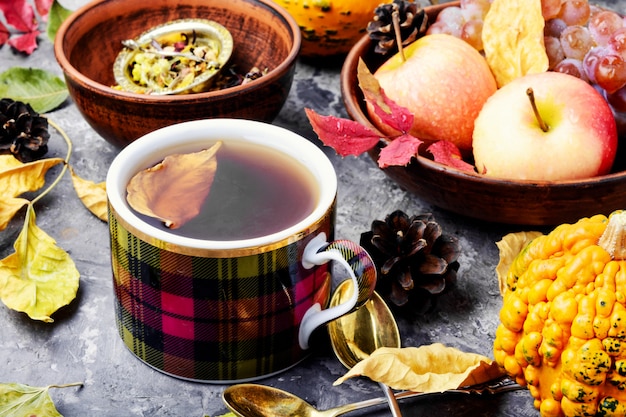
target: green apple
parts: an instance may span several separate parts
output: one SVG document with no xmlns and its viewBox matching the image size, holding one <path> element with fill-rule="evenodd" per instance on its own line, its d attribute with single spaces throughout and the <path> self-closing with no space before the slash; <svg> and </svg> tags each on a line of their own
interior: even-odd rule
<svg viewBox="0 0 626 417">
<path fill-rule="evenodd" d="M 545 72 L 521 77 L 500 88 L 485 104 L 475 122 L 473 137 L 473 154 L 478 172 L 488 176 L 508 179 L 544 181 L 581 179 L 609 173 L 615 158 L 618 139 L 615 119 L 607 102 L 591 85 L 573 76 L 556 72 Z M 529 92 L 533 94 L 536 107 L 531 104 Z"/>
<path fill-rule="evenodd" d="M 430 34 L 422 37 L 405 48 L 403 54 L 399 53 L 387 60 L 374 74 L 385 94 L 399 105 L 409 109 L 414 115 L 414 123 L 409 133 L 425 141 L 448 140 L 464 151 L 471 151 L 474 121 L 486 100 L 497 90 L 496 82 L 483 56 L 467 43 L 451 35 L 443 34 Z M 388 135 L 395 133 L 380 122 L 370 106 L 368 114 L 378 128 Z"/>
</svg>

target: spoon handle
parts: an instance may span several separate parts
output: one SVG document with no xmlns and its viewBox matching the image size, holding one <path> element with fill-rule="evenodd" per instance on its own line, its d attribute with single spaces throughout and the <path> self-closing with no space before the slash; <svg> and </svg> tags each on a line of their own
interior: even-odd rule
<svg viewBox="0 0 626 417">
<path fill-rule="evenodd" d="M 397 399 L 394 393 L 390 387 L 381 382 L 379 384 L 383 390 L 385 394 L 388 403 L 393 417 L 402 417 L 402 416 Z"/>
<path fill-rule="evenodd" d="M 418 397 L 425 397 L 450 393 L 475 394 L 494 394 L 522 389 L 524 388 L 509 378 L 503 378 L 496 381 L 492 381 L 488 383 L 458 389 L 454 389 L 441 392 L 418 392 L 406 391 L 390 394 L 397 400 Z M 324 416 L 329 417 L 335 417 L 353 411 L 386 403 L 389 399 L 385 397 L 381 397 L 348 404 L 327 410 Z"/>
</svg>

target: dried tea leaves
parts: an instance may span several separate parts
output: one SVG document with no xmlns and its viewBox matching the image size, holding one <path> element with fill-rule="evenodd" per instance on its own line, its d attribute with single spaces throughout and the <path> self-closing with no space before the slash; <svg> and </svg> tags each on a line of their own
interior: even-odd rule
<svg viewBox="0 0 626 417">
<path fill-rule="evenodd" d="M 515 79 L 527 74 L 545 72 L 548 68 L 548 58 L 544 44 L 544 21 L 540 0 L 494 0 L 487 14 L 484 19 L 482 37 L 486 59 L 496 79 L 499 88 Z"/>
<path fill-rule="evenodd" d="M 142 214 L 161 220 L 166 227 L 174 229 L 179 227 L 199 214 L 202 206 L 210 191 L 217 167 L 217 160 L 215 155 L 223 142 L 218 142 L 210 148 L 199 152 L 184 154 L 176 154 L 168 156 L 159 164 L 138 173 L 132 178 L 127 187 L 127 201 L 133 209 Z"/>
</svg>

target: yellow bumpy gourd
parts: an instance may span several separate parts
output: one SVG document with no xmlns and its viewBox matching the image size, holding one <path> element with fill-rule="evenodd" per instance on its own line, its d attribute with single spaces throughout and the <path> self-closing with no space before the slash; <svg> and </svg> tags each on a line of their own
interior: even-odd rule
<svg viewBox="0 0 626 417">
<path fill-rule="evenodd" d="M 494 344 L 494 358 L 501 367 L 519 383 L 527 385 L 543 417 L 602 416 L 626 416 L 626 262 L 618 246 L 626 239 L 626 212 L 618 211 L 608 217 L 599 215 L 556 227 L 551 233 L 535 238 L 523 248 L 510 265 L 506 279 L 502 310 Z"/>
</svg>

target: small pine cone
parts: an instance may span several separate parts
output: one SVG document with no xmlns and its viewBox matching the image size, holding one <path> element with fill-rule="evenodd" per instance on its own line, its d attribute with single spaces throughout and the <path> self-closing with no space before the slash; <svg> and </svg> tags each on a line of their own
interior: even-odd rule
<svg viewBox="0 0 626 417">
<path fill-rule="evenodd" d="M 0 154 L 13 154 L 16 158 L 22 162 L 30 162 L 40 158 L 48 152 L 47 143 L 49 138 L 48 125 L 47 119 L 35 112 L 29 104 L 6 98 L 0 99 Z"/>
<path fill-rule="evenodd" d="M 396 42 L 397 37 L 394 30 L 393 17 L 394 12 L 398 13 L 400 28 L 400 38 L 404 47 L 416 40 L 419 35 L 425 33 L 427 28 L 428 19 L 426 14 L 422 7 L 416 2 L 405 0 L 393 0 L 392 3 L 379 5 L 375 10 L 373 20 L 368 23 L 367 31 L 371 39 L 377 42 L 375 48 L 375 52 L 385 55 L 398 50 Z"/>
<path fill-rule="evenodd" d="M 456 281 L 456 274 L 459 268 L 458 257 L 461 249 L 457 238 L 443 234 L 442 229 L 431 214 L 426 214 L 410 217 L 403 212 L 398 210 L 388 215 L 384 221 L 376 220 L 372 223 L 371 230 L 362 234 L 360 244 L 371 254 L 379 274 L 376 289 L 382 296 L 397 306 L 403 306 L 409 304 L 419 304 L 418 308 L 433 302 L 434 296 L 441 294 L 448 286 Z"/>
</svg>

